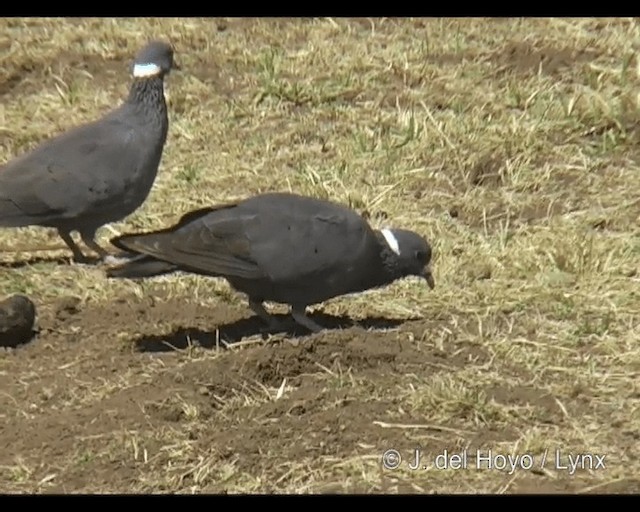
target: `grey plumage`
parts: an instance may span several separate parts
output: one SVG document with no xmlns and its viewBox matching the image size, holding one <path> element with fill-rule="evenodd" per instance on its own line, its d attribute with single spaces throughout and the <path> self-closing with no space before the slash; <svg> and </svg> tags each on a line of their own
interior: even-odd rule
<svg viewBox="0 0 640 512">
<path fill-rule="evenodd" d="M 40 226 L 54 228 L 71 250 L 76 261 L 86 261 L 85 257 L 71 237 L 71 232 L 78 231 L 84 243 L 104 260 L 109 254 L 94 241 L 97 229 L 108 223 L 119 221 L 133 212 L 146 200 L 156 177 L 168 131 L 168 117 L 164 94 L 164 76 L 176 67 L 173 61 L 173 50 L 168 43 L 153 41 L 140 50 L 135 59 L 133 69 L 133 80 L 127 100 L 100 119 L 77 127 L 47 140 L 29 152 L 11 161 L 0 169 L 0 227 Z"/>
<path fill-rule="evenodd" d="M 313 331 L 321 328 L 305 315 L 306 307 L 342 295 L 359 292 L 382 286 L 409 275 L 422 276 L 433 289 L 434 283 L 430 267 L 431 247 L 425 239 L 416 233 L 405 230 L 375 230 L 356 212 L 342 205 L 314 198 L 285 193 L 268 193 L 237 202 L 194 211 L 184 215 L 176 225 L 156 232 L 122 235 L 111 240 L 112 245 L 139 255 L 136 259 L 106 272 L 111 278 L 142 278 L 179 271 L 226 278 L 234 289 L 247 294 L 251 309 L 274 328 L 276 324 L 261 304 L 266 301 L 289 304 L 295 321 Z"/>
</svg>

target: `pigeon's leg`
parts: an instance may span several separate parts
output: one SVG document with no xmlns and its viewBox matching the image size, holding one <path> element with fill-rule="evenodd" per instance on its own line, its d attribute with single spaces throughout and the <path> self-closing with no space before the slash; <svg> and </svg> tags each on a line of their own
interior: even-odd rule
<svg viewBox="0 0 640 512">
<path fill-rule="evenodd" d="M 78 263 L 84 263 L 88 261 L 88 259 L 82 252 L 78 245 L 74 241 L 71 236 L 69 231 L 58 229 L 57 231 L 59 235 L 72 252 L 74 261 Z"/>
<path fill-rule="evenodd" d="M 101 259 L 104 260 L 109 256 L 108 252 L 98 244 L 95 241 L 95 231 L 80 231 L 80 235 L 82 240 L 86 246 L 98 254 Z"/>
<path fill-rule="evenodd" d="M 261 318 L 267 325 L 269 330 L 277 330 L 281 327 L 281 323 L 279 322 L 277 318 L 267 312 L 263 305 L 261 301 L 249 297 L 249 306 L 255 314 Z"/>
<path fill-rule="evenodd" d="M 101 260 L 105 263 L 111 265 L 116 265 L 124 263 L 130 260 L 126 258 L 119 258 L 111 255 L 95 241 L 95 231 L 81 231 L 80 234 L 82 240 L 87 247 L 91 249 L 98 254 Z"/>
<path fill-rule="evenodd" d="M 294 319 L 297 323 L 315 333 L 320 331 L 324 328 L 309 318 L 306 314 L 306 307 L 304 306 L 295 305 L 291 307 L 291 314 Z"/>
</svg>

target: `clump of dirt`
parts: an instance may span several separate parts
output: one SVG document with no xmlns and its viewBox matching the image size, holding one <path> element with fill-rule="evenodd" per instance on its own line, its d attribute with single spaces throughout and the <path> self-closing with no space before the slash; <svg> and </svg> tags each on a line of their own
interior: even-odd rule
<svg viewBox="0 0 640 512">
<path fill-rule="evenodd" d="M 34 333 L 33 329 L 36 316 L 36 306 L 30 298 L 24 295 L 13 295 L 0 302 L 0 347 L 15 347 L 25 343 L 31 339 Z"/>
</svg>

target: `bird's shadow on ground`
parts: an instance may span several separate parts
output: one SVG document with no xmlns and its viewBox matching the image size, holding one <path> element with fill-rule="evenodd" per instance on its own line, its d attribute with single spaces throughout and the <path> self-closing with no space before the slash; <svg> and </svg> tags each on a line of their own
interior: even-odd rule
<svg viewBox="0 0 640 512">
<path fill-rule="evenodd" d="M 71 257 L 60 256 L 58 257 L 36 257 L 22 260 L 10 261 L 0 261 L 0 268 L 11 269 L 20 269 L 25 267 L 44 263 L 68 266 L 80 265 L 89 266 L 98 266 L 101 262 L 100 258 L 91 256 L 80 262 L 74 262 Z"/>
<path fill-rule="evenodd" d="M 180 328 L 170 333 L 163 335 L 142 336 L 134 341 L 136 350 L 142 352 L 166 352 L 186 349 L 191 344 L 207 349 L 222 348 L 241 341 L 246 338 L 256 335 L 260 335 L 265 339 L 268 334 L 280 334 L 290 337 L 304 336 L 311 334 L 307 329 L 296 324 L 289 315 L 276 315 L 277 319 L 284 324 L 282 329 L 268 332 L 262 320 L 256 316 L 241 319 L 231 323 L 219 326 L 217 330 L 212 332 L 194 328 Z M 309 316 L 324 329 L 330 330 L 345 329 L 352 327 L 360 327 L 366 329 L 388 329 L 403 324 L 406 320 L 389 319 L 380 317 L 370 317 L 360 321 L 356 321 L 346 316 L 339 317 L 320 313 L 315 313 Z"/>
<path fill-rule="evenodd" d="M 78 265 L 82 266 L 99 267 L 104 263 L 100 257 L 92 255 L 86 255 L 82 261 L 74 261 L 71 256 L 51 256 L 47 257 L 43 256 L 39 256 L 21 260 L 9 261 L 0 261 L 0 268 L 11 269 L 18 269 L 33 265 L 44 263 L 71 266 Z M 117 258 L 130 259 L 136 256 L 135 254 L 123 251 L 118 251 L 109 253 L 112 257 Z"/>
<path fill-rule="evenodd" d="M 10 261 L 0 261 L 0 268 L 11 269 L 19 269 L 25 267 L 42 263 L 52 263 L 62 265 L 68 265 L 73 264 L 70 257 L 59 256 L 57 257 L 36 257 L 25 259 Z"/>
</svg>

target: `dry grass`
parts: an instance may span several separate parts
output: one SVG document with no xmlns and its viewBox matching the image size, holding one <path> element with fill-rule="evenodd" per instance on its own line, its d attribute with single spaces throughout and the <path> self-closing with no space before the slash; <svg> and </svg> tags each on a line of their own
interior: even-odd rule
<svg viewBox="0 0 640 512">
<path fill-rule="evenodd" d="M 40 307 L 41 334 L 31 345 L 0 355 L 0 435 L 0 490 L 8 492 L 640 492 L 638 457 L 640 351 L 638 347 L 640 170 L 638 162 L 639 23 L 633 19 L 311 19 L 301 20 L 249 19 L 31 19 L 0 19 L 0 161 L 6 161 L 52 133 L 96 117 L 127 94 L 127 64 L 138 47 L 151 36 L 170 38 L 183 71 L 169 76 L 170 132 L 158 178 L 148 201 L 134 215 L 102 232 L 103 243 L 114 233 L 165 226 L 192 208 L 266 191 L 289 190 L 340 200 L 368 213 L 374 223 L 419 229 L 434 243 L 436 288 L 432 293 L 411 279 L 372 293 L 332 301 L 318 308 L 329 314 L 412 320 L 386 332 L 353 327 L 301 339 L 299 345 L 279 338 L 269 345 L 252 335 L 225 351 L 218 325 L 250 316 L 244 301 L 220 281 L 179 276 L 137 284 L 107 281 L 100 269 L 32 259 L 67 252 L 27 253 L 24 249 L 61 243 L 44 229 L 1 230 L 0 241 L 4 261 L 31 261 L 0 273 L 1 293 L 28 293 Z M 406 460 L 418 445 L 429 462 L 438 452 L 467 452 L 468 469 L 411 471 Z M 536 468 L 498 471 L 474 468 L 477 449 L 505 455 L 530 454 Z M 556 467 L 555 453 L 606 455 L 606 469 L 569 471 Z M 183 328 L 196 328 L 181 350 L 151 355 L 134 350 L 135 342 L 153 335 L 168 342 L 186 338 Z M 391 447 L 406 458 L 397 471 L 382 470 L 381 455 Z M 79 297 L 79 312 L 61 316 L 59 300 Z"/>
</svg>

